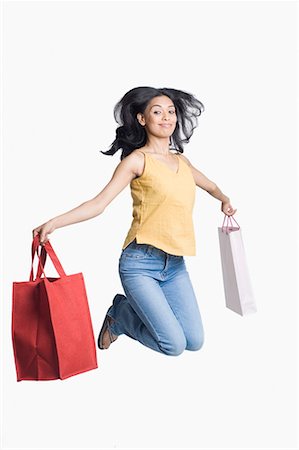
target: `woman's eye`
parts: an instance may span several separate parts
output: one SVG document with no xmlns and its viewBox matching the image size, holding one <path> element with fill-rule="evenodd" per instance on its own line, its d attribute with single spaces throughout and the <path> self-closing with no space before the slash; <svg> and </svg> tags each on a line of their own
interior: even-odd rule
<svg viewBox="0 0 299 450">
<path fill-rule="evenodd" d="M 174 114 L 175 112 L 176 111 L 173 110 L 169 111 L 171 114 Z M 162 112 L 160 111 L 154 111 L 154 114 Z"/>
</svg>

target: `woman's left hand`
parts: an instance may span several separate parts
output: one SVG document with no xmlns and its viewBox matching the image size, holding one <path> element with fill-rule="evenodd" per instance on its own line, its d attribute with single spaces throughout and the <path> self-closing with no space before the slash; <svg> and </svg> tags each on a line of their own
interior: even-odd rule
<svg viewBox="0 0 299 450">
<path fill-rule="evenodd" d="M 237 210 L 238 209 L 234 209 L 230 203 L 231 202 L 222 202 L 221 211 L 225 214 L 229 216 L 232 216 Z"/>
</svg>

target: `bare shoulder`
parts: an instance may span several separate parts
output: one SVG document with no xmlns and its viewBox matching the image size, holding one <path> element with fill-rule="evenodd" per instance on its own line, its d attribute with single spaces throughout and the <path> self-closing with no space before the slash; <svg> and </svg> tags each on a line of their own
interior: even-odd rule
<svg viewBox="0 0 299 450">
<path fill-rule="evenodd" d="M 125 157 L 122 161 L 126 166 L 130 168 L 133 173 L 137 176 L 141 175 L 144 169 L 144 156 L 141 150 L 143 149 L 134 149 L 129 155 Z"/>
<path fill-rule="evenodd" d="M 144 154 L 142 154 L 147 152 L 143 150 L 143 146 L 142 148 L 138 148 L 132 151 L 129 156 L 133 155 L 134 158 L 136 159 L 136 158 L 140 160 L 144 160 Z"/>
<path fill-rule="evenodd" d="M 180 157 L 181 158 L 191 167 L 192 165 L 188 158 L 181 153 L 179 152 L 177 153 Z"/>
</svg>

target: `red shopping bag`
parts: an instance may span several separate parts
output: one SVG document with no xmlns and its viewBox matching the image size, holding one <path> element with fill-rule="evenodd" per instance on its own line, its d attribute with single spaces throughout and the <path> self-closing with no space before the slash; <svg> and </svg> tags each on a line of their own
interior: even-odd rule
<svg viewBox="0 0 299 450">
<path fill-rule="evenodd" d="M 39 242 L 38 234 L 32 241 L 32 263 L 29 281 L 19 282 L 13 282 L 12 297 L 12 338 L 17 377 L 17 381 L 26 380 L 46 380 L 63 379 L 98 367 L 97 362 L 95 342 L 83 275 L 82 273 L 66 275 L 49 241 L 43 247 Z M 60 277 L 61 278 L 47 278 L 44 271 L 47 254 L 51 259 Z M 37 254 L 39 260 L 36 279 L 33 275 L 33 266 L 35 254 Z M 38 250 L 42 246 L 40 256 Z"/>
</svg>

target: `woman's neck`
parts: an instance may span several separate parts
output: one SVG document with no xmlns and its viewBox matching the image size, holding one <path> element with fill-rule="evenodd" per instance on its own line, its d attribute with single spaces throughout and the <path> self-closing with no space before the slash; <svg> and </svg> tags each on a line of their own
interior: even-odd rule
<svg viewBox="0 0 299 450">
<path fill-rule="evenodd" d="M 169 149 L 169 142 L 165 143 L 149 142 L 148 143 L 144 145 L 144 148 L 149 150 L 149 151 L 153 153 L 157 153 L 165 156 L 169 155 L 171 153 Z"/>
</svg>

